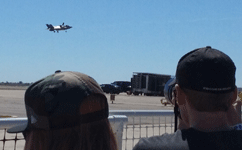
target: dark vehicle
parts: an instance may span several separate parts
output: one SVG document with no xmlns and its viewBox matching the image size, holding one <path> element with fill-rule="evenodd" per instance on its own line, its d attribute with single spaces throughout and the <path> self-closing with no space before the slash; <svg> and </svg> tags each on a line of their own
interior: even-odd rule
<svg viewBox="0 0 242 150">
<path fill-rule="evenodd" d="M 118 85 L 120 88 L 121 92 L 126 92 L 131 90 L 131 82 L 127 81 L 115 81 L 111 84 L 116 85 Z"/>
<path fill-rule="evenodd" d="M 100 86 L 105 93 L 115 94 L 119 94 L 121 91 L 119 86 L 118 85 L 110 84 L 101 84 Z"/>
</svg>

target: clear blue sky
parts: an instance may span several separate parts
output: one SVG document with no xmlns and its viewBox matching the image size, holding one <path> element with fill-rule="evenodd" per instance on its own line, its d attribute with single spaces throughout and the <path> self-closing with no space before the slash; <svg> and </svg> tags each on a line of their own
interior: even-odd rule
<svg viewBox="0 0 242 150">
<path fill-rule="evenodd" d="M 236 0 L 231 1 L 227 0 L 214 1 L 208 0 L 198 0 L 194 1 L 182 0 L 106 0 L 79 0 L 61 1 L 57 0 L 45 1 L 35 1 L 27 0 L 15 1 L 11 0 L 7 1 L 3 0 L 0 5 L 1 22 L 0 39 L 0 81 L 3 82 L 33 82 L 52 73 L 56 70 L 71 71 L 78 71 L 89 75 L 96 79 L 100 84 L 105 83 L 110 83 L 117 80 L 129 80 L 132 76 L 133 72 L 144 72 L 174 75 L 177 63 L 181 56 L 193 49 L 209 45 L 226 53 L 233 59 L 237 68 L 236 75 L 236 85 L 242 88 L 242 0 Z M 62 31 L 55 33 L 46 30 L 46 24 L 58 25 L 64 23 L 74 27 L 66 32 Z"/>
</svg>

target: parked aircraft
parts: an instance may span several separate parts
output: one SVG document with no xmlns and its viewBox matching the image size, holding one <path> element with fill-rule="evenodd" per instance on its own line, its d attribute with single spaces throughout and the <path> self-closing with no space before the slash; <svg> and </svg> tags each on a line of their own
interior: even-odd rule
<svg viewBox="0 0 242 150">
<path fill-rule="evenodd" d="M 59 30 L 65 30 L 72 28 L 72 26 L 66 25 L 64 25 L 64 21 L 62 25 L 54 26 L 51 24 L 46 24 L 47 28 L 48 26 L 47 30 L 55 32 L 56 30 L 58 34 Z M 66 32 L 67 32 L 68 31 L 66 31 Z"/>
</svg>

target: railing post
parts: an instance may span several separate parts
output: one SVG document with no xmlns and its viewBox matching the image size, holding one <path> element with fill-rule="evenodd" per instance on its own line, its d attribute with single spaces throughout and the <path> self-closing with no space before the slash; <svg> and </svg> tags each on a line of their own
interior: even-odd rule
<svg viewBox="0 0 242 150">
<path fill-rule="evenodd" d="M 118 150 L 122 150 L 122 143 L 123 129 L 124 123 L 128 122 L 128 117 L 127 117 L 123 115 L 117 116 L 119 115 L 115 115 L 113 116 L 109 116 L 109 120 L 112 127 L 112 129 L 113 131 L 117 142 Z"/>
</svg>

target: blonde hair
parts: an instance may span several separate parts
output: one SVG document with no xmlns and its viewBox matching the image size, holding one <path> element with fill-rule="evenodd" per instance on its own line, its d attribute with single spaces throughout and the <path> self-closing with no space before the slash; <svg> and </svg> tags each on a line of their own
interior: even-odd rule
<svg viewBox="0 0 242 150">
<path fill-rule="evenodd" d="M 68 128 L 53 130 L 33 130 L 28 132 L 26 138 L 25 150 L 33 150 L 31 149 L 38 150 L 77 150 L 117 150 L 117 145 L 115 137 L 108 119 L 103 119 L 103 120 L 82 124 L 79 126 Z M 91 113 L 105 108 L 105 101 L 106 99 L 99 95 L 91 95 L 84 99 L 84 100 L 80 107 L 80 114 Z"/>
</svg>

